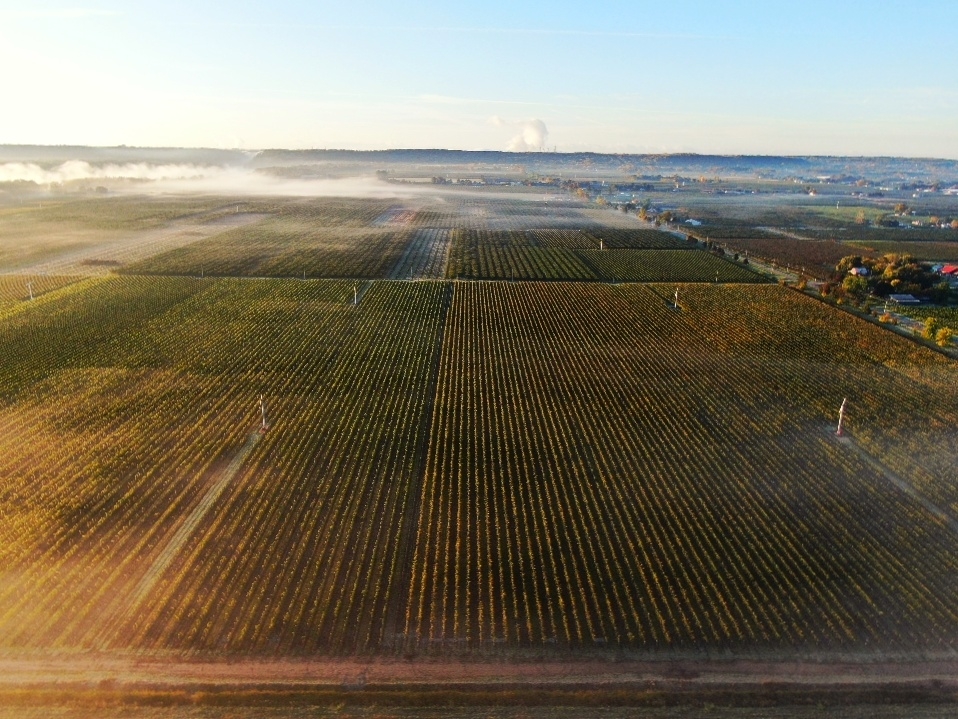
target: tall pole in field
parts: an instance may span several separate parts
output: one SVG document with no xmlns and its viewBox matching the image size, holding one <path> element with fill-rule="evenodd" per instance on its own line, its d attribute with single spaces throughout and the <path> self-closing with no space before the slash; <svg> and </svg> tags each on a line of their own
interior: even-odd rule
<svg viewBox="0 0 958 719">
<path fill-rule="evenodd" d="M 674 309 L 677 310 L 679 309 L 678 304 L 679 288 L 678 290 L 678 286 L 675 291 L 674 298 Z"/>
<path fill-rule="evenodd" d="M 267 430 L 268 426 L 266 420 L 265 405 L 262 393 L 259 398 L 259 403 L 261 411 L 261 415 L 262 419 L 261 425 L 260 432 L 263 433 Z"/>
<path fill-rule="evenodd" d="M 354 306 L 358 305 L 358 286 L 354 284 Z"/>
<path fill-rule="evenodd" d="M 28 290 L 30 302 L 34 300 L 34 296 L 32 290 L 32 281 L 28 281 L 26 284 Z"/>
<path fill-rule="evenodd" d="M 839 412 L 839 417 L 836 435 L 842 438 L 843 434 L 843 426 L 844 416 L 847 400 L 847 398 L 844 398 L 841 406 Z"/>
</svg>

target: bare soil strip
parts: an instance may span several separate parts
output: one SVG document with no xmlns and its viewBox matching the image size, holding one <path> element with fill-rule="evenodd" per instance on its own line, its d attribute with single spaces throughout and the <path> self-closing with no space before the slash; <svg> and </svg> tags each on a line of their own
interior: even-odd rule
<svg viewBox="0 0 958 719">
<path fill-rule="evenodd" d="M 952 657 L 928 658 L 912 661 L 883 660 L 877 655 L 870 660 L 796 661 L 727 660 L 639 661 L 474 661 L 450 659 L 304 659 L 250 660 L 225 657 L 218 661 L 178 661 L 146 656 L 86 655 L 42 655 L 0 656 L 0 692 L 21 688 L 57 688 L 103 686 L 132 689 L 169 688 L 239 691 L 257 688 L 296 690 L 306 689 L 429 690 L 454 689 L 476 691 L 523 689 L 575 690 L 585 688 L 678 691 L 748 690 L 775 687 L 781 690 L 800 690 L 815 687 L 869 690 L 923 686 L 953 693 L 958 690 L 958 659 Z"/>
</svg>

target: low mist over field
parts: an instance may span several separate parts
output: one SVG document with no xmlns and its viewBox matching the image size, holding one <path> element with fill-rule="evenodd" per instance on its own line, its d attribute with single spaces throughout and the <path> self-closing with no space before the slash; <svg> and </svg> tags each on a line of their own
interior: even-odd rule
<svg viewBox="0 0 958 719">
<path fill-rule="evenodd" d="M 368 197 L 410 195 L 413 191 L 387 187 L 370 177 L 337 178 L 333 179 L 280 177 L 250 167 L 184 164 L 161 164 L 137 163 L 96 165 L 82 160 L 71 160 L 50 168 L 33 163 L 0 163 L 0 187 L 4 183 L 28 183 L 38 186 L 53 186 L 80 187 L 95 182 L 109 184 L 110 189 L 120 191 L 218 195 Z"/>
</svg>

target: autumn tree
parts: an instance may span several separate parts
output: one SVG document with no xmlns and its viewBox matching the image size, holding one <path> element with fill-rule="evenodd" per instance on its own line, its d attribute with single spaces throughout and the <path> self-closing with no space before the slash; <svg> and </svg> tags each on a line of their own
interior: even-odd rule
<svg viewBox="0 0 958 719">
<path fill-rule="evenodd" d="M 868 297 L 869 291 L 868 282 L 862 277 L 854 275 L 849 275 L 843 280 L 842 287 L 846 294 L 858 302 L 862 302 Z"/>
</svg>

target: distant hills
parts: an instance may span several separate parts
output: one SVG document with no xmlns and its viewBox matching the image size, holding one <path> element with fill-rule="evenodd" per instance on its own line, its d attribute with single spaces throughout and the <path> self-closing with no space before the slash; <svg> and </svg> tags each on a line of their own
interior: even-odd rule
<svg viewBox="0 0 958 719">
<path fill-rule="evenodd" d="M 816 177 L 886 179 L 890 181 L 917 180 L 947 184 L 958 182 L 958 161 L 929 158 L 807 156 L 669 154 L 630 154 L 476 151 L 436 149 L 401 149 L 368 151 L 335 149 L 290 150 L 272 149 L 257 151 L 211 149 L 168 148 L 0 145 L 0 162 L 30 162 L 51 166 L 75 159 L 97 164 L 118 163 L 185 163 L 259 168 L 333 164 L 340 166 L 354 164 L 386 169 L 398 166 L 469 168 L 478 171 L 520 167 L 531 173 L 593 173 L 597 174 L 723 176 L 733 175 L 808 179 Z"/>
</svg>

